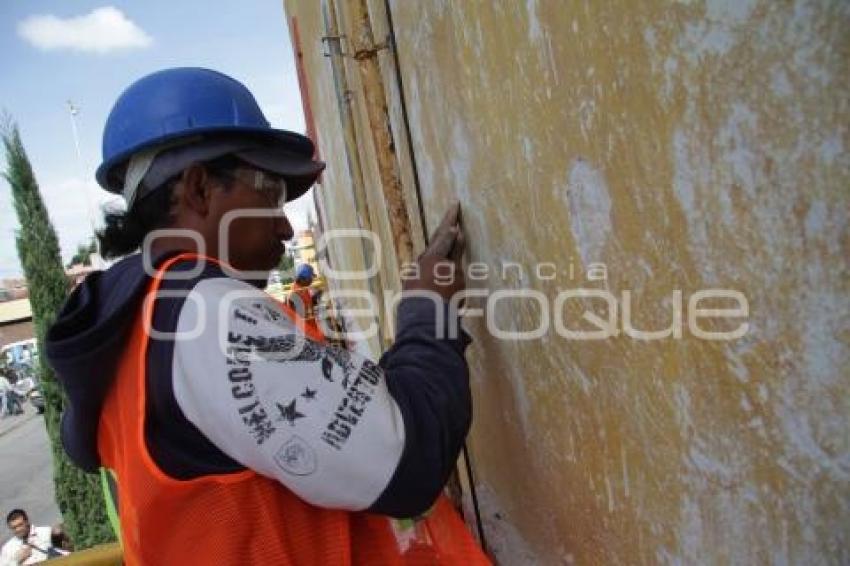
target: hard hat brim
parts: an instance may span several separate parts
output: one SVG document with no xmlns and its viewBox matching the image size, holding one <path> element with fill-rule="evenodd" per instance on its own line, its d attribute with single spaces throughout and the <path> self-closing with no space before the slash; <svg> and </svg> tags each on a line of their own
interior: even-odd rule
<svg viewBox="0 0 850 566">
<path fill-rule="evenodd" d="M 284 177 L 287 182 L 287 201 L 293 200 L 303 195 L 313 184 L 325 168 L 325 163 L 308 158 L 281 147 L 269 146 L 237 152 L 235 155 L 242 160 L 261 169 Z"/>
<path fill-rule="evenodd" d="M 128 162 L 132 155 L 145 147 L 153 147 L 157 145 L 176 142 L 183 138 L 190 140 L 198 136 L 246 138 L 252 138 L 262 142 L 272 151 L 286 152 L 290 157 L 286 162 L 285 167 L 292 167 L 293 174 L 280 173 L 274 169 L 269 170 L 287 177 L 291 193 L 288 200 L 301 196 L 314 183 L 325 166 L 322 162 L 311 160 L 315 150 L 311 139 L 291 131 L 257 127 L 227 127 L 217 126 L 206 128 L 195 128 L 182 131 L 178 137 L 172 133 L 147 141 L 143 147 L 135 147 L 115 156 L 101 164 L 96 171 L 96 179 L 105 190 L 122 195 L 123 177 L 112 173 Z M 276 160 L 271 155 L 263 159 L 265 163 L 272 163 Z M 295 167 L 296 160 L 300 160 L 299 166 Z"/>
</svg>

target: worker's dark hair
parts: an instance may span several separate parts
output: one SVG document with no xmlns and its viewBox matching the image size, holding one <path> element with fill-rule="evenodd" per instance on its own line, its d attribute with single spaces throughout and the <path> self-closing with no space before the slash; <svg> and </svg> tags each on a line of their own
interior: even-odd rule
<svg viewBox="0 0 850 566">
<path fill-rule="evenodd" d="M 181 176 L 176 175 L 157 188 L 135 201 L 128 211 L 118 208 L 109 208 L 104 211 L 105 226 L 96 233 L 101 256 L 105 258 L 116 258 L 132 253 L 140 248 L 146 235 L 154 230 L 170 226 L 173 221 L 172 207 L 174 203 L 174 189 Z M 233 156 L 228 155 L 203 163 L 209 174 L 220 180 L 229 188 L 232 177 L 229 173 L 241 163 Z"/>
<path fill-rule="evenodd" d="M 27 513 L 23 509 L 14 509 L 8 513 L 7 518 L 7 524 L 11 522 L 16 518 L 21 517 L 28 521 L 29 519 Z"/>
<path fill-rule="evenodd" d="M 145 195 L 133 203 L 129 210 L 122 210 L 118 208 L 112 208 L 106 209 L 104 218 L 105 226 L 96 233 L 101 256 L 105 258 L 115 258 L 129 254 L 140 248 L 145 236 L 153 230 L 166 227 L 173 221 L 171 210 L 173 202 L 173 190 L 178 178 L 173 178 L 157 189 Z"/>
</svg>

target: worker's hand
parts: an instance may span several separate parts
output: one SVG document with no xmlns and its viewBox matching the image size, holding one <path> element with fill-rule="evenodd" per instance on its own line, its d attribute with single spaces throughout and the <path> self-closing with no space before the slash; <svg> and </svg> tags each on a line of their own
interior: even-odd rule
<svg viewBox="0 0 850 566">
<path fill-rule="evenodd" d="M 30 557 L 32 553 L 32 548 L 28 544 L 24 544 L 14 555 L 15 560 L 19 563 L 21 563 Z"/>
<path fill-rule="evenodd" d="M 465 288 L 465 280 L 461 262 L 465 247 L 465 238 L 460 223 L 461 215 L 460 204 L 456 202 L 446 212 L 440 224 L 430 239 L 430 243 L 417 261 L 419 269 L 418 277 L 405 278 L 403 287 L 404 291 L 423 290 L 435 292 L 447 301 L 453 296 Z"/>
</svg>

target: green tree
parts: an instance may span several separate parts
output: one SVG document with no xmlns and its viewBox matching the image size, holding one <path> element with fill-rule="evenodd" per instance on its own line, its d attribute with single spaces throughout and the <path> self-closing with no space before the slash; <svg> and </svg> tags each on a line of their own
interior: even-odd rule
<svg viewBox="0 0 850 566">
<path fill-rule="evenodd" d="M 286 284 L 291 283 L 294 279 L 294 258 L 288 253 L 284 253 L 277 268 L 280 273 L 281 279 L 281 283 Z"/>
<path fill-rule="evenodd" d="M 6 169 L 3 175 L 11 188 L 14 206 L 20 226 L 16 234 L 17 251 L 28 285 L 36 336 L 40 353 L 44 351 L 44 339 L 47 328 L 51 325 L 67 294 L 69 285 L 64 273 L 57 236 L 48 215 L 16 125 L 8 121 L 0 131 L 6 154 Z M 98 477 L 85 473 L 70 462 L 62 448 L 59 436 L 59 423 L 65 400 L 63 392 L 45 356 L 41 355 L 38 370 L 46 406 L 45 422 L 52 448 L 56 499 L 66 527 L 78 549 L 114 539 L 108 520 Z"/>
<path fill-rule="evenodd" d="M 88 243 L 79 243 L 76 251 L 74 255 L 68 263 L 67 267 L 80 264 L 86 266 L 90 266 L 91 264 L 90 256 L 97 252 L 97 244 L 96 240 L 93 236 Z"/>
</svg>

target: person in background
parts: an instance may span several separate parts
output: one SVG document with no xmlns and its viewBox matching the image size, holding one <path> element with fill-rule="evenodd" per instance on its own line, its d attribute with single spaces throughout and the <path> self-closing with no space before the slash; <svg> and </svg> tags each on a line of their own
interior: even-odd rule
<svg viewBox="0 0 850 566">
<path fill-rule="evenodd" d="M 12 370 L 10 370 L 0 375 L 0 415 L 3 416 L 23 414 L 22 399 L 19 393 L 16 391 L 14 386 L 7 376 L 13 376 Z"/>
<path fill-rule="evenodd" d="M 318 328 L 316 320 L 316 307 L 322 295 L 322 290 L 313 290 L 311 286 L 315 278 L 315 273 L 311 265 L 307 264 L 300 264 L 296 271 L 296 276 L 290 292 L 287 298 L 287 304 L 309 325 Z"/>
<path fill-rule="evenodd" d="M 0 551 L 0 566 L 14 566 L 39 563 L 49 559 L 67 554 L 67 552 L 59 550 L 53 547 L 52 542 L 53 530 L 46 526 L 31 526 L 27 513 L 22 509 L 13 509 L 7 516 L 7 525 L 13 533 L 13 537 L 5 543 Z"/>
<path fill-rule="evenodd" d="M 7 406 L 8 400 L 8 395 L 11 390 L 11 385 L 4 372 L 0 371 L 0 417 L 6 417 L 9 413 Z"/>
<path fill-rule="evenodd" d="M 64 522 L 54 526 L 52 530 L 51 539 L 52 546 L 59 550 L 63 551 L 72 552 L 74 548 L 73 542 L 65 530 Z"/>
</svg>

